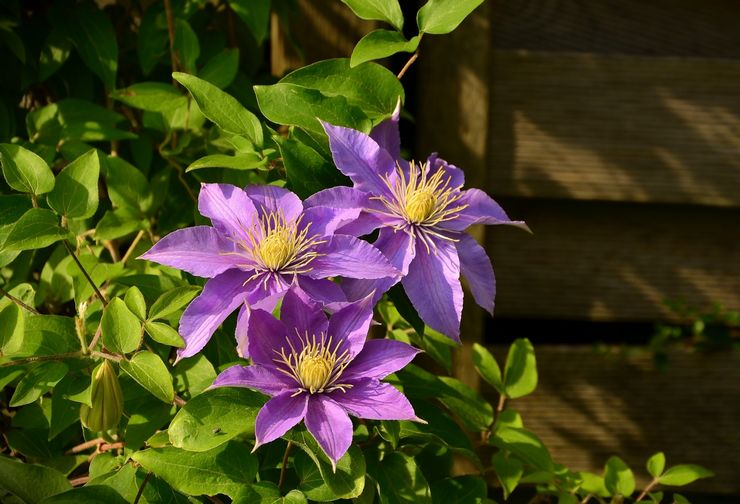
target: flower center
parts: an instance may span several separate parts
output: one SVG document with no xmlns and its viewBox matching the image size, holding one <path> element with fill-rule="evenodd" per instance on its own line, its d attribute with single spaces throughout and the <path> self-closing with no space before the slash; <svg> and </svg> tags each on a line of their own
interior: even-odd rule
<svg viewBox="0 0 740 504">
<path fill-rule="evenodd" d="M 257 252 L 265 267 L 270 270 L 278 270 L 288 262 L 294 254 L 296 244 L 290 229 L 284 228 L 272 232 L 261 241 L 258 246 Z"/>
<path fill-rule="evenodd" d="M 424 222 L 433 212 L 437 202 L 437 198 L 434 192 L 428 188 L 424 188 L 415 191 L 409 195 L 405 203 L 405 211 L 410 221 L 417 224 Z"/>
<path fill-rule="evenodd" d="M 289 340 L 290 353 L 283 347 L 279 352 L 274 350 L 277 356 L 274 360 L 279 371 L 295 379 L 300 386 L 299 392 L 305 391 L 311 394 L 327 392 L 337 389 L 343 389 L 351 388 L 350 384 L 336 383 L 349 362 L 349 355 L 346 349 L 339 354 L 339 343 L 332 345 L 332 337 L 327 337 L 325 333 L 321 333 L 318 338 L 315 334 L 310 336 L 306 333 L 298 336 L 302 345 L 299 352 Z"/>
</svg>

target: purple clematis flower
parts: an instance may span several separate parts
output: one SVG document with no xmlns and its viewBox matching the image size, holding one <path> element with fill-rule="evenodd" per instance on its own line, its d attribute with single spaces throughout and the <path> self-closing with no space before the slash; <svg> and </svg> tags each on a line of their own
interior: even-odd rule
<svg viewBox="0 0 740 504">
<path fill-rule="evenodd" d="M 249 311 L 246 305 L 271 311 L 284 292 L 294 284 L 302 294 L 328 306 L 340 306 L 347 299 L 337 284 L 327 278 L 338 276 L 369 279 L 396 277 L 399 273 L 379 251 L 369 244 L 352 236 L 335 234 L 337 226 L 358 216 L 357 210 L 327 207 L 304 209 L 302 202 L 293 192 L 274 186 L 249 186 L 244 189 L 225 184 L 203 184 L 199 196 L 199 212 L 212 220 L 213 226 L 197 226 L 174 231 L 162 239 L 140 257 L 209 279 L 200 295 L 187 307 L 180 320 L 180 332 L 186 343 L 185 348 L 178 351 L 178 358 L 190 357 L 202 349 L 225 318 L 241 305 L 241 310 L 237 322 L 237 347 L 245 357 Z"/>
<path fill-rule="evenodd" d="M 395 420 L 419 420 L 407 398 L 391 385 L 380 380 L 408 364 L 419 351 L 405 343 L 389 339 L 365 340 L 372 317 L 372 296 L 346 306 L 333 314 L 329 321 L 318 305 L 303 299 L 293 288 L 284 295 L 280 321 L 264 310 L 253 310 L 249 324 L 253 335 L 248 341 L 249 353 L 254 365 L 229 367 L 216 378 L 213 387 L 228 386 L 247 387 L 272 396 L 257 415 L 255 428 L 256 440 L 255 448 L 279 438 L 302 420 L 334 466 L 347 450 L 352 442 L 353 426 L 348 414 L 359 418 Z"/>
<path fill-rule="evenodd" d="M 461 274 L 466 278 L 476 302 L 492 314 L 494 306 L 495 280 L 491 263 L 485 251 L 465 230 L 473 224 L 507 224 L 529 229 L 524 222 L 511 220 L 500 206 L 484 192 L 478 189 L 462 190 L 464 176 L 461 170 L 432 154 L 423 165 L 400 159 L 400 143 L 398 127 L 399 107 L 392 118 L 376 127 L 369 136 L 359 131 L 324 123 L 334 161 L 339 170 L 353 180 L 354 188 L 338 187 L 321 191 L 306 200 L 306 206 L 354 208 L 363 210 L 358 219 L 339 228 L 340 232 L 360 236 L 380 227 L 379 237 L 374 244 L 404 276 L 401 281 L 410 300 L 425 323 L 456 341 L 459 337 L 463 293 L 459 279 Z M 374 290 L 377 298 L 400 279 L 394 278 L 373 280 L 345 280 L 342 285 L 349 299 L 357 299 Z"/>
</svg>

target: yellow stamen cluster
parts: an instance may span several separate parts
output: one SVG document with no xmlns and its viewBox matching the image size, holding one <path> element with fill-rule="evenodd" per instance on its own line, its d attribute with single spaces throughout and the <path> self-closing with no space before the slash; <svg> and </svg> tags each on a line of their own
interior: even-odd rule
<svg viewBox="0 0 740 504">
<path fill-rule="evenodd" d="M 348 384 L 336 383 L 349 362 L 349 355 L 346 349 L 339 354 L 339 341 L 334 346 L 331 335 L 328 339 L 325 333 L 321 333 L 319 336 L 306 334 L 298 336 L 302 344 L 300 353 L 288 339 L 289 353 L 282 347 L 280 351 L 274 350 L 277 356 L 274 360 L 278 370 L 294 379 L 301 385 L 299 393 L 304 391 L 310 394 L 328 392 L 338 389 L 344 390 L 352 386 Z"/>
<path fill-rule="evenodd" d="M 401 167 L 397 165 L 394 179 L 389 175 L 384 176 L 384 181 L 392 196 L 379 196 L 375 198 L 382 202 L 386 208 L 388 212 L 379 212 L 389 216 L 402 218 L 407 224 L 396 227 L 400 229 L 404 229 L 414 235 L 421 231 L 418 235 L 428 247 L 434 243 L 427 235 L 431 235 L 441 239 L 452 240 L 434 230 L 435 226 L 443 222 L 456 218 L 458 212 L 464 209 L 467 205 L 456 204 L 461 196 L 459 187 L 450 186 L 450 179 L 441 168 L 430 176 L 428 164 L 419 165 L 412 161 L 409 166 L 408 178 Z"/>
<path fill-rule="evenodd" d="M 310 271 L 310 262 L 321 254 L 310 249 L 325 242 L 318 237 L 309 235 L 310 229 L 310 223 L 299 231 L 301 218 L 294 221 L 287 221 L 282 211 L 267 214 L 256 220 L 249 229 L 245 229 L 247 239 L 237 243 L 245 254 L 254 261 L 254 265 L 257 275 L 267 271 L 274 273 L 301 274 Z"/>
</svg>

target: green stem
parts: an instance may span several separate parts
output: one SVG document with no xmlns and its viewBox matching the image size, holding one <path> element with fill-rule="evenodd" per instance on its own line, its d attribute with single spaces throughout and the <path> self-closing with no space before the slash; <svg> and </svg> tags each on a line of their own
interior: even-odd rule
<svg viewBox="0 0 740 504">
<path fill-rule="evenodd" d="M 283 457 L 282 461 L 280 474 L 278 483 L 278 487 L 281 488 L 284 482 L 286 469 L 289 455 L 292 449 L 293 445 L 292 441 L 288 441 Z"/>
<path fill-rule="evenodd" d="M 40 315 L 40 313 L 34 308 L 28 305 L 22 301 L 1 288 L 0 289 L 0 297 L 4 296 L 20 307 L 36 315 Z"/>
<path fill-rule="evenodd" d="M 79 260 L 74 251 L 67 241 L 63 239 L 63 244 L 89 283 L 92 287 L 96 295 L 100 300 L 103 306 L 107 306 L 108 302 L 104 296 L 99 290 Z"/>
</svg>

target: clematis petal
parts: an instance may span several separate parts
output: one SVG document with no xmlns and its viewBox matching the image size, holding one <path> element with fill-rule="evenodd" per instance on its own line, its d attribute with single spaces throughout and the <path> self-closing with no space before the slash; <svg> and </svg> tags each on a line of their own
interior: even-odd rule
<svg viewBox="0 0 740 504">
<path fill-rule="evenodd" d="M 246 229 L 249 229 L 257 216 L 257 211 L 245 192 L 238 187 L 228 184 L 217 184 L 202 184 L 198 200 L 199 212 L 204 216 L 210 218 L 215 228 L 228 236 L 240 239 L 247 239 Z"/>
<path fill-rule="evenodd" d="M 403 274 L 408 273 L 408 268 L 415 255 L 414 238 L 404 232 L 386 228 L 380 230 L 379 237 L 373 245 L 382 252 L 389 262 Z M 399 276 L 376 280 L 369 280 L 345 278 L 342 282 L 342 287 L 349 300 L 356 300 L 364 297 L 375 290 L 375 302 L 394 285 L 399 281 Z"/>
<path fill-rule="evenodd" d="M 349 418 L 345 409 L 329 398 L 323 395 L 313 395 L 308 402 L 308 406 L 305 418 L 306 427 L 332 462 L 334 469 L 336 468 L 336 463 L 346 452 L 351 444 L 353 432 L 352 422 Z"/>
<path fill-rule="evenodd" d="M 407 398 L 393 386 L 387 383 L 383 383 L 373 379 L 364 379 L 353 383 L 353 386 L 345 391 L 335 390 L 327 395 L 351 414 L 359 418 L 381 420 L 418 420 L 413 408 Z"/>
<path fill-rule="evenodd" d="M 342 375 L 343 379 L 375 378 L 379 380 L 403 368 L 421 351 L 401 341 L 386 339 L 372 339 L 365 342 L 362 350 L 349 365 Z"/>
<path fill-rule="evenodd" d="M 297 332 L 300 334 L 318 335 L 327 331 L 329 322 L 327 317 L 318 305 L 314 302 L 303 300 L 293 288 L 285 294 L 281 308 L 280 317 L 281 321 L 290 332 Z"/>
<path fill-rule="evenodd" d="M 348 301 L 346 296 L 340 285 L 328 279 L 315 279 L 304 276 L 298 276 L 297 282 L 300 289 L 299 294 L 306 300 L 313 300 L 321 304 L 330 311 L 335 311 L 345 305 Z"/>
<path fill-rule="evenodd" d="M 370 233 L 382 225 L 384 220 L 380 214 L 365 210 L 383 210 L 383 205 L 376 200 L 372 200 L 370 194 L 353 188 L 340 186 L 323 190 L 309 197 L 303 202 L 307 208 L 318 207 L 324 207 L 355 210 L 359 213 L 352 221 L 342 223 L 336 230 L 341 234 L 356 236 L 362 236 Z"/>
<path fill-rule="evenodd" d="M 438 157 L 436 152 L 430 155 L 427 160 L 430 171 L 430 175 L 432 175 L 439 170 L 443 170 L 445 172 L 449 187 L 460 187 L 464 185 L 465 180 L 463 171 L 456 166 L 448 163 L 444 160 Z"/>
<path fill-rule="evenodd" d="M 477 304 L 493 315 L 495 292 L 496 288 L 494 272 L 491 262 L 483 248 L 470 235 L 462 233 L 456 245 L 460 263 L 461 274 L 466 278 L 469 287 Z"/>
<path fill-rule="evenodd" d="M 460 273 L 459 261 L 455 247 L 451 242 L 444 240 L 436 240 L 436 249 L 427 250 L 419 239 L 416 246 L 416 255 L 409 268 L 408 274 L 401 281 L 410 300 L 425 323 L 459 343 L 459 329 L 462 309 L 463 293 L 459 279 Z"/>
<path fill-rule="evenodd" d="M 210 226 L 195 226 L 174 231 L 160 240 L 148 251 L 139 258 L 180 269 L 197 276 L 211 278 L 229 269 L 236 267 L 239 262 L 245 260 L 234 253 L 235 249 L 234 243 L 224 238 L 220 233 Z"/>
<path fill-rule="evenodd" d="M 295 382 L 291 380 L 286 376 L 267 368 L 259 366 L 244 366 L 236 365 L 228 368 L 219 374 L 210 388 L 221 387 L 240 387 L 253 389 L 268 395 L 273 396 L 289 389 L 291 393 L 295 391 Z"/>
<path fill-rule="evenodd" d="M 249 358 L 248 347 L 249 323 L 251 312 L 251 310 L 246 303 L 241 306 L 238 314 L 235 331 L 236 345 L 237 353 L 241 358 Z"/>
<path fill-rule="evenodd" d="M 299 226 L 300 231 L 307 228 L 309 236 L 312 235 L 329 236 L 333 235 L 338 228 L 354 222 L 360 214 L 361 209 L 357 208 L 339 208 L 320 206 L 306 209 L 303 213 L 303 217 Z"/>
<path fill-rule="evenodd" d="M 399 123 L 401 107 L 401 101 L 399 96 L 396 107 L 391 117 L 381 123 L 372 130 L 370 134 L 371 138 L 376 141 L 379 146 L 388 152 L 393 159 L 400 159 L 400 140 Z"/>
<path fill-rule="evenodd" d="M 204 347 L 220 324 L 242 303 L 248 294 L 243 285 L 249 277 L 250 273 L 237 270 L 229 270 L 209 280 L 200 295 L 194 299 L 186 309 L 181 317 L 179 331 L 186 343 L 185 348 L 178 350 L 178 359 L 189 357 L 197 353 Z"/>
<path fill-rule="evenodd" d="M 280 211 L 288 222 L 296 220 L 301 214 L 303 210 L 303 205 L 299 197 L 287 189 L 271 185 L 250 185 L 245 188 L 245 191 L 254 204 L 260 216 L 264 216 L 267 213 L 276 213 Z"/>
<path fill-rule="evenodd" d="M 255 276 L 247 283 L 246 287 L 249 292 L 245 305 L 241 309 L 237 318 L 236 330 L 235 333 L 237 345 L 237 353 L 244 358 L 249 358 L 249 345 L 248 341 L 250 332 L 249 323 L 252 310 L 263 310 L 271 314 L 284 293 L 290 288 L 290 283 L 280 276 L 271 274 L 266 280 L 263 275 Z"/>
<path fill-rule="evenodd" d="M 500 224 L 512 225 L 530 231 L 525 222 L 521 221 L 512 221 L 505 212 L 502 207 L 483 191 L 476 189 L 469 189 L 462 192 L 461 198 L 455 204 L 468 205 L 457 214 L 456 218 L 439 223 L 439 227 L 452 230 L 463 230 L 474 224 L 487 224 L 491 225 Z"/>
<path fill-rule="evenodd" d="M 309 396 L 304 393 L 294 396 L 292 391 L 285 391 L 270 399 L 260 410 L 256 418 L 255 427 L 255 432 L 256 440 L 255 449 L 261 445 L 272 441 L 284 435 L 288 430 L 296 425 L 306 416 Z"/>
<path fill-rule="evenodd" d="M 273 317 L 272 314 L 266 311 L 257 309 L 253 310 L 247 309 L 249 316 L 249 328 L 248 332 L 249 336 L 247 344 L 248 354 L 254 363 L 265 367 L 274 368 L 275 364 L 273 360 L 276 356 L 275 351 L 279 352 L 281 348 L 287 347 L 287 340 L 288 336 L 291 331 L 280 321 Z"/>
<path fill-rule="evenodd" d="M 339 276 L 350 278 L 357 278 L 374 279 L 390 277 L 397 278 L 400 274 L 379 250 L 368 243 L 357 238 L 346 235 L 334 235 L 329 242 L 316 249 L 321 254 L 310 263 L 311 270 L 306 274 L 312 278 L 323 278 Z"/>
<path fill-rule="evenodd" d="M 357 189 L 379 195 L 389 195 L 389 191 L 382 177 L 394 175 L 395 161 L 392 156 L 378 145 L 376 141 L 362 132 L 338 126 L 333 126 L 327 123 L 322 124 L 329 138 L 330 146 L 335 164 L 339 170 L 353 181 Z"/>
<path fill-rule="evenodd" d="M 359 301 L 348 305 L 332 315 L 329 322 L 328 331 L 328 335 L 332 337 L 334 342 L 341 342 L 339 349 L 339 353 L 347 350 L 351 359 L 359 353 L 365 343 L 370 324 L 372 320 L 374 303 L 371 294 Z"/>
</svg>

